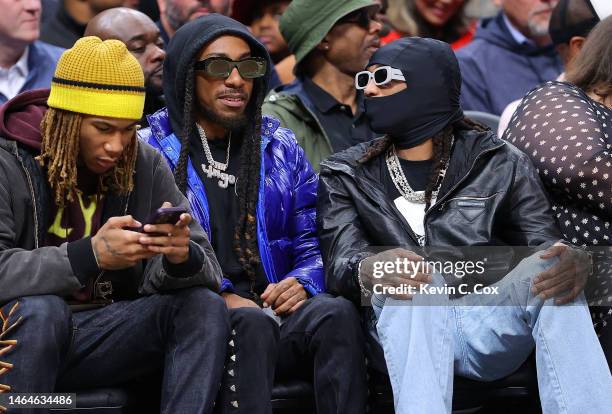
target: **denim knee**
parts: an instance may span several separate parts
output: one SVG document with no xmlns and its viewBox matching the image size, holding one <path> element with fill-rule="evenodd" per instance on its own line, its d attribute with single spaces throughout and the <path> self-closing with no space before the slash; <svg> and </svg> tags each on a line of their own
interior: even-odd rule
<svg viewBox="0 0 612 414">
<path fill-rule="evenodd" d="M 511 272 L 516 277 L 517 281 L 523 282 L 532 285 L 533 281 L 537 275 L 559 262 L 558 256 L 548 259 L 543 259 L 539 257 L 544 253 L 540 251 L 533 254 L 523 259 Z"/>
<path fill-rule="evenodd" d="M 59 352 L 69 341 L 72 330 L 72 314 L 66 302 L 60 297 L 53 295 L 40 295 L 23 297 L 18 299 L 19 307 L 17 308 L 15 318 L 22 318 L 17 330 L 15 333 L 28 342 L 28 347 L 31 351 L 40 352 L 46 351 L 53 352 Z"/>
<path fill-rule="evenodd" d="M 261 309 L 257 308 L 244 307 L 230 310 L 231 316 L 230 316 L 232 328 L 236 330 L 238 335 L 244 340 L 248 338 L 255 340 L 258 338 L 266 338 L 268 342 L 278 342 L 280 335 L 280 330 L 278 324 L 270 317 L 264 313 Z"/>
<path fill-rule="evenodd" d="M 229 316 L 225 302 L 221 296 L 207 288 L 199 286 L 179 290 L 171 293 L 170 297 L 172 305 L 178 312 L 183 321 L 193 325 L 193 329 L 206 328 L 209 333 L 212 327 L 218 327 L 225 335 L 229 335 Z"/>
<path fill-rule="evenodd" d="M 322 313 L 326 315 L 328 323 L 339 328 L 340 329 L 348 325 L 351 326 L 358 326 L 361 322 L 361 318 L 355 305 L 350 301 L 342 297 L 334 297 L 330 295 L 320 294 L 311 299 L 313 301 L 310 305 L 313 311 Z"/>
</svg>

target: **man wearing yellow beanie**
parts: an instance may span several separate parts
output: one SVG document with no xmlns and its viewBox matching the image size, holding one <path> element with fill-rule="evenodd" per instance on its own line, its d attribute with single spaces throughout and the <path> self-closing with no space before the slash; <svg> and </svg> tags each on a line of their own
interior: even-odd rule
<svg viewBox="0 0 612 414">
<path fill-rule="evenodd" d="M 221 270 L 204 231 L 185 211 L 175 223 L 140 225 L 159 208 L 181 207 L 188 211 L 189 203 L 175 185 L 172 173 L 157 151 L 136 139 L 137 122 L 141 118 L 144 102 L 144 78 L 140 65 L 121 41 L 84 37 L 59 59 L 50 90 L 36 90 L 19 95 L 0 108 L 0 306 L 3 310 L 0 332 L 9 342 L 0 342 L 0 353 L 7 369 L 0 370 L 0 392 L 52 392 L 58 388 L 69 390 L 114 385 L 163 369 L 164 379 L 161 400 L 162 412 L 198 413 L 211 412 L 221 377 L 229 328 L 224 300 L 210 290 L 219 290 Z M 2 349 L 8 343 L 11 352 Z"/>
</svg>

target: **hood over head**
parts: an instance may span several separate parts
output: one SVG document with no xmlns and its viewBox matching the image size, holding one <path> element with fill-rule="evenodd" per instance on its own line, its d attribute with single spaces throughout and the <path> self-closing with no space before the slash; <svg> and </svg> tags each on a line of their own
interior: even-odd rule
<svg viewBox="0 0 612 414">
<path fill-rule="evenodd" d="M 247 113 L 254 113 L 254 108 L 261 106 L 265 93 L 268 89 L 268 85 L 272 64 L 267 50 L 250 32 L 246 26 L 228 17 L 218 14 L 211 14 L 199 18 L 181 27 L 172 38 L 167 48 L 164 66 L 163 88 L 172 129 L 178 134 L 183 130 L 183 109 L 185 100 L 186 76 L 190 65 L 194 64 L 197 56 L 205 45 L 222 36 L 227 35 L 240 37 L 248 43 L 251 49 L 252 56 L 265 58 L 268 63 L 266 73 L 263 78 L 255 79 L 253 93 L 247 108 Z M 263 87 L 264 93 L 260 94 L 257 92 Z M 260 95 L 260 102 L 253 101 Z"/>
<path fill-rule="evenodd" d="M 423 142 L 440 132 L 449 125 L 462 119 L 463 113 L 460 102 L 461 75 L 457 60 L 451 48 L 447 43 L 430 38 L 409 37 L 400 39 L 380 48 L 370 59 L 368 66 L 376 65 L 387 66 L 400 70 L 405 78 L 406 89 L 391 95 L 379 97 L 366 97 L 365 102 L 365 112 L 371 127 L 375 132 L 390 135 L 399 149 L 410 148 Z M 391 112 L 388 108 L 395 108 Z"/>
<path fill-rule="evenodd" d="M 45 114 L 48 108 L 47 104 L 47 100 L 49 96 L 49 89 L 36 89 L 21 93 L 10 100 L 0 107 L 0 136 L 10 140 L 16 141 L 36 150 L 40 150 L 42 138 L 40 129 L 40 125 Z"/>
</svg>

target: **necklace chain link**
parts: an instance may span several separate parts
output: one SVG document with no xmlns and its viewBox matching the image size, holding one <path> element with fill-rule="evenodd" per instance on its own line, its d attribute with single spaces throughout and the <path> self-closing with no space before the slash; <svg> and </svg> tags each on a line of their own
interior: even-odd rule
<svg viewBox="0 0 612 414">
<path fill-rule="evenodd" d="M 407 201 L 415 203 L 425 203 L 425 191 L 414 191 L 409 184 L 402 168 L 398 157 L 396 153 L 395 146 L 391 145 L 386 154 L 386 164 L 393 183 L 399 192 Z M 438 192 L 448 167 L 448 159 L 443 168 L 440 172 L 438 176 L 435 190 L 432 192 L 431 199 L 437 199 Z M 454 141 L 451 137 L 451 148 Z"/>
<path fill-rule="evenodd" d="M 229 133 L 227 152 L 225 163 L 222 163 L 214 160 L 208 144 L 207 136 L 204 130 L 200 125 L 196 123 L 197 128 L 202 144 L 206 160 L 208 162 L 208 166 L 202 164 L 201 166 L 203 171 L 207 176 L 209 178 L 218 178 L 218 187 L 225 189 L 230 185 L 236 185 L 236 179 L 235 175 L 226 173 L 229 163 L 231 143 L 231 132 Z"/>
<path fill-rule="evenodd" d="M 203 128 L 198 124 L 196 124 L 197 128 L 202 144 L 207 162 L 215 168 L 223 172 L 226 170 L 229 164 L 230 153 L 231 143 L 231 131 L 229 135 L 227 151 L 225 163 L 223 163 L 214 160 L 208 144 L 208 140 L 205 132 Z"/>
</svg>

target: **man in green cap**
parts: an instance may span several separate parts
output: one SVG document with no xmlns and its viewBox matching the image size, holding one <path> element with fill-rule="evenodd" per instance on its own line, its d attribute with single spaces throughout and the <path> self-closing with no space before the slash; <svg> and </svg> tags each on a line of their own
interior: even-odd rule
<svg viewBox="0 0 612 414">
<path fill-rule="evenodd" d="M 263 112 L 280 120 L 281 125 L 292 130 L 313 167 L 318 171 L 319 163 L 333 153 L 374 138 L 375 134 L 369 129 L 361 110 L 361 96 L 354 87 L 354 75 L 365 67 L 370 57 L 380 46 L 379 33 L 382 26 L 375 18 L 380 5 L 372 0 L 293 0 L 281 18 L 280 30 L 296 60 L 295 74 L 297 79 L 290 84 L 271 91 L 264 103 Z"/>
</svg>

